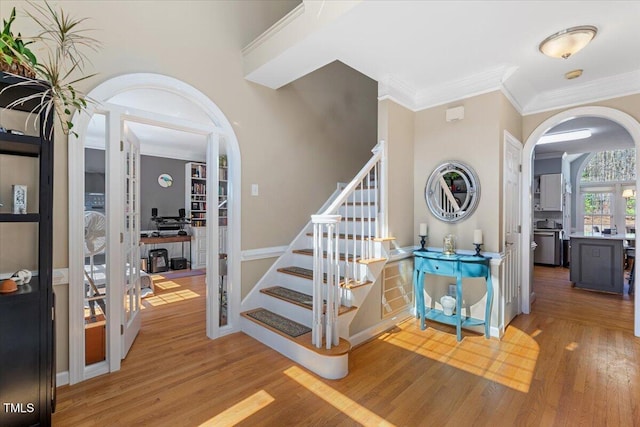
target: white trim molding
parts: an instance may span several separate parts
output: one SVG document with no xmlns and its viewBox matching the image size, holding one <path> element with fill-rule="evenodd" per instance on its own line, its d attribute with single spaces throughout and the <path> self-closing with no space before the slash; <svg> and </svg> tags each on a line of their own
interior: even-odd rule
<svg viewBox="0 0 640 427">
<path fill-rule="evenodd" d="M 636 149 L 636 165 L 640 165 L 640 128 L 640 124 L 635 118 L 624 112 L 609 107 L 593 106 L 586 106 L 569 109 L 561 112 L 549 118 L 536 127 L 526 140 L 523 151 L 522 163 L 523 167 L 523 182 L 522 227 L 521 249 L 522 257 L 522 311 L 526 314 L 530 313 L 533 295 L 531 294 L 532 250 L 532 216 L 533 212 L 531 202 L 533 198 L 532 188 L 533 170 L 533 160 L 532 155 L 536 144 L 542 135 L 554 126 L 574 118 L 583 117 L 598 117 L 608 119 L 619 124 L 628 131 L 634 142 Z M 634 292 L 634 335 L 640 338 L 640 292 Z M 640 189 L 640 174 L 637 174 L 636 187 Z M 636 203 L 636 213 L 638 211 L 640 204 L 637 198 Z M 640 238 L 636 234 L 636 247 Z M 638 269 L 637 264 L 634 268 Z"/>
<path fill-rule="evenodd" d="M 288 247 L 289 246 L 273 246 L 275 247 L 256 248 L 258 249 L 243 250 L 241 253 L 241 258 L 240 258 L 242 262 L 249 261 L 279 257 L 285 253 Z"/>
</svg>

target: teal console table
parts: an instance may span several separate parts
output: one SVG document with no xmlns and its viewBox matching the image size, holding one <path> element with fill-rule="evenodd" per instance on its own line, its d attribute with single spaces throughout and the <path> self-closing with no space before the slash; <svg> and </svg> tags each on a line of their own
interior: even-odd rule
<svg viewBox="0 0 640 427">
<path fill-rule="evenodd" d="M 422 250 L 415 250 L 414 255 L 414 283 L 416 307 L 416 313 L 420 318 L 420 326 L 422 330 L 426 329 L 426 319 L 456 326 L 457 340 L 461 341 L 462 337 L 461 332 L 461 327 L 485 325 L 485 335 L 488 339 L 490 335 L 490 323 L 493 294 L 493 289 L 490 271 L 490 259 L 481 256 L 463 255 L 447 255 L 437 252 Z M 424 288 L 425 274 L 456 277 L 456 309 L 453 315 L 449 316 L 445 315 L 442 310 L 432 308 L 427 311 L 425 307 Z M 467 316 L 462 317 L 462 280 L 466 277 L 473 277 L 486 278 L 486 299 L 484 319 L 472 318 L 467 309 Z"/>
</svg>

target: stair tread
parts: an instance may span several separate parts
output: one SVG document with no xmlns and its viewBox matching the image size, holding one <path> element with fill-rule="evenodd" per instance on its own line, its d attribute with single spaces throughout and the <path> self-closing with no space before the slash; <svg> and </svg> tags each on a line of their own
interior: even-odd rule
<svg viewBox="0 0 640 427">
<path fill-rule="evenodd" d="M 266 312 L 267 316 L 276 319 L 283 319 L 282 321 L 286 323 L 292 322 L 293 324 L 300 325 L 300 324 L 263 308 L 259 308 L 240 313 L 242 316 L 278 334 L 319 354 L 330 356 L 340 356 L 349 352 L 351 348 L 351 344 L 346 340 L 342 338 L 339 339 L 339 344 L 327 350 L 324 346 L 320 348 L 315 347 L 312 343 L 312 334 L 310 331 L 294 337 L 278 329 L 277 325 L 266 323 L 255 317 L 254 318 L 256 312 Z"/>
<path fill-rule="evenodd" d="M 277 270 L 279 272 L 296 276 L 311 280 L 313 280 L 313 271 L 302 267 L 292 266 L 284 267 Z M 346 288 L 351 289 L 367 285 L 373 283 L 370 281 L 361 282 L 351 279 L 349 281 L 349 283 L 344 283 L 344 278 L 340 276 L 340 285 Z M 326 284 L 326 276 L 324 281 Z"/>
<path fill-rule="evenodd" d="M 386 261 L 386 258 L 360 258 L 359 256 L 349 255 L 349 260 L 351 261 L 355 259 L 358 263 L 365 264 L 370 264 L 372 263 Z M 296 249 L 292 251 L 293 253 L 310 256 L 313 256 L 313 249 L 307 248 L 302 249 Z M 345 261 L 346 257 L 344 253 L 340 253 L 340 260 Z M 326 258 L 326 251 L 323 252 L 323 257 Z"/>
<path fill-rule="evenodd" d="M 261 289 L 260 292 L 305 308 L 312 310 L 313 306 L 313 296 L 281 286 L 274 286 L 267 288 Z M 340 304 L 338 316 L 357 309 L 355 306 L 349 307 Z M 322 312 L 326 309 L 326 305 L 325 305 Z"/>
</svg>

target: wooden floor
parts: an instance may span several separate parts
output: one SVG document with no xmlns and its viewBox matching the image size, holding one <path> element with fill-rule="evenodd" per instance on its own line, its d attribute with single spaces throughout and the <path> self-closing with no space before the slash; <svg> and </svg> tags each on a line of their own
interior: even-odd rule
<svg viewBox="0 0 640 427">
<path fill-rule="evenodd" d="M 283 426 L 380 426 L 640 426 L 640 340 L 632 335 L 633 306 L 628 297 L 600 294 L 571 288 L 566 268 L 536 268 L 534 288 L 537 296 L 532 315 L 520 315 L 510 324 L 501 342 L 465 331 L 462 343 L 456 343 L 454 329 L 434 324 L 422 332 L 413 318 L 393 330 L 351 351 L 349 376 L 342 381 L 322 380 L 269 348 L 240 333 L 213 341 L 206 339 L 204 327 L 205 308 L 203 275 L 156 284 L 157 297 L 145 300 L 143 315 L 143 329 L 119 372 L 58 389 L 58 408 L 53 417 L 54 426 L 198 426 L 202 425 Z"/>
</svg>

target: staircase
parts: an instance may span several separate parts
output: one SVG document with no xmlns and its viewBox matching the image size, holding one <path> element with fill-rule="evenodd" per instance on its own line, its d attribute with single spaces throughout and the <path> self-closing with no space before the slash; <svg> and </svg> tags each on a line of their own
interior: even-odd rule
<svg viewBox="0 0 640 427">
<path fill-rule="evenodd" d="M 365 298 L 382 271 L 388 257 L 390 239 L 386 237 L 386 159 L 384 141 L 372 149 L 373 156 L 350 183 L 340 186 L 320 210 L 303 229 L 242 302 L 241 325 L 242 331 L 328 380 L 342 378 L 348 374 L 349 326 Z"/>
</svg>

